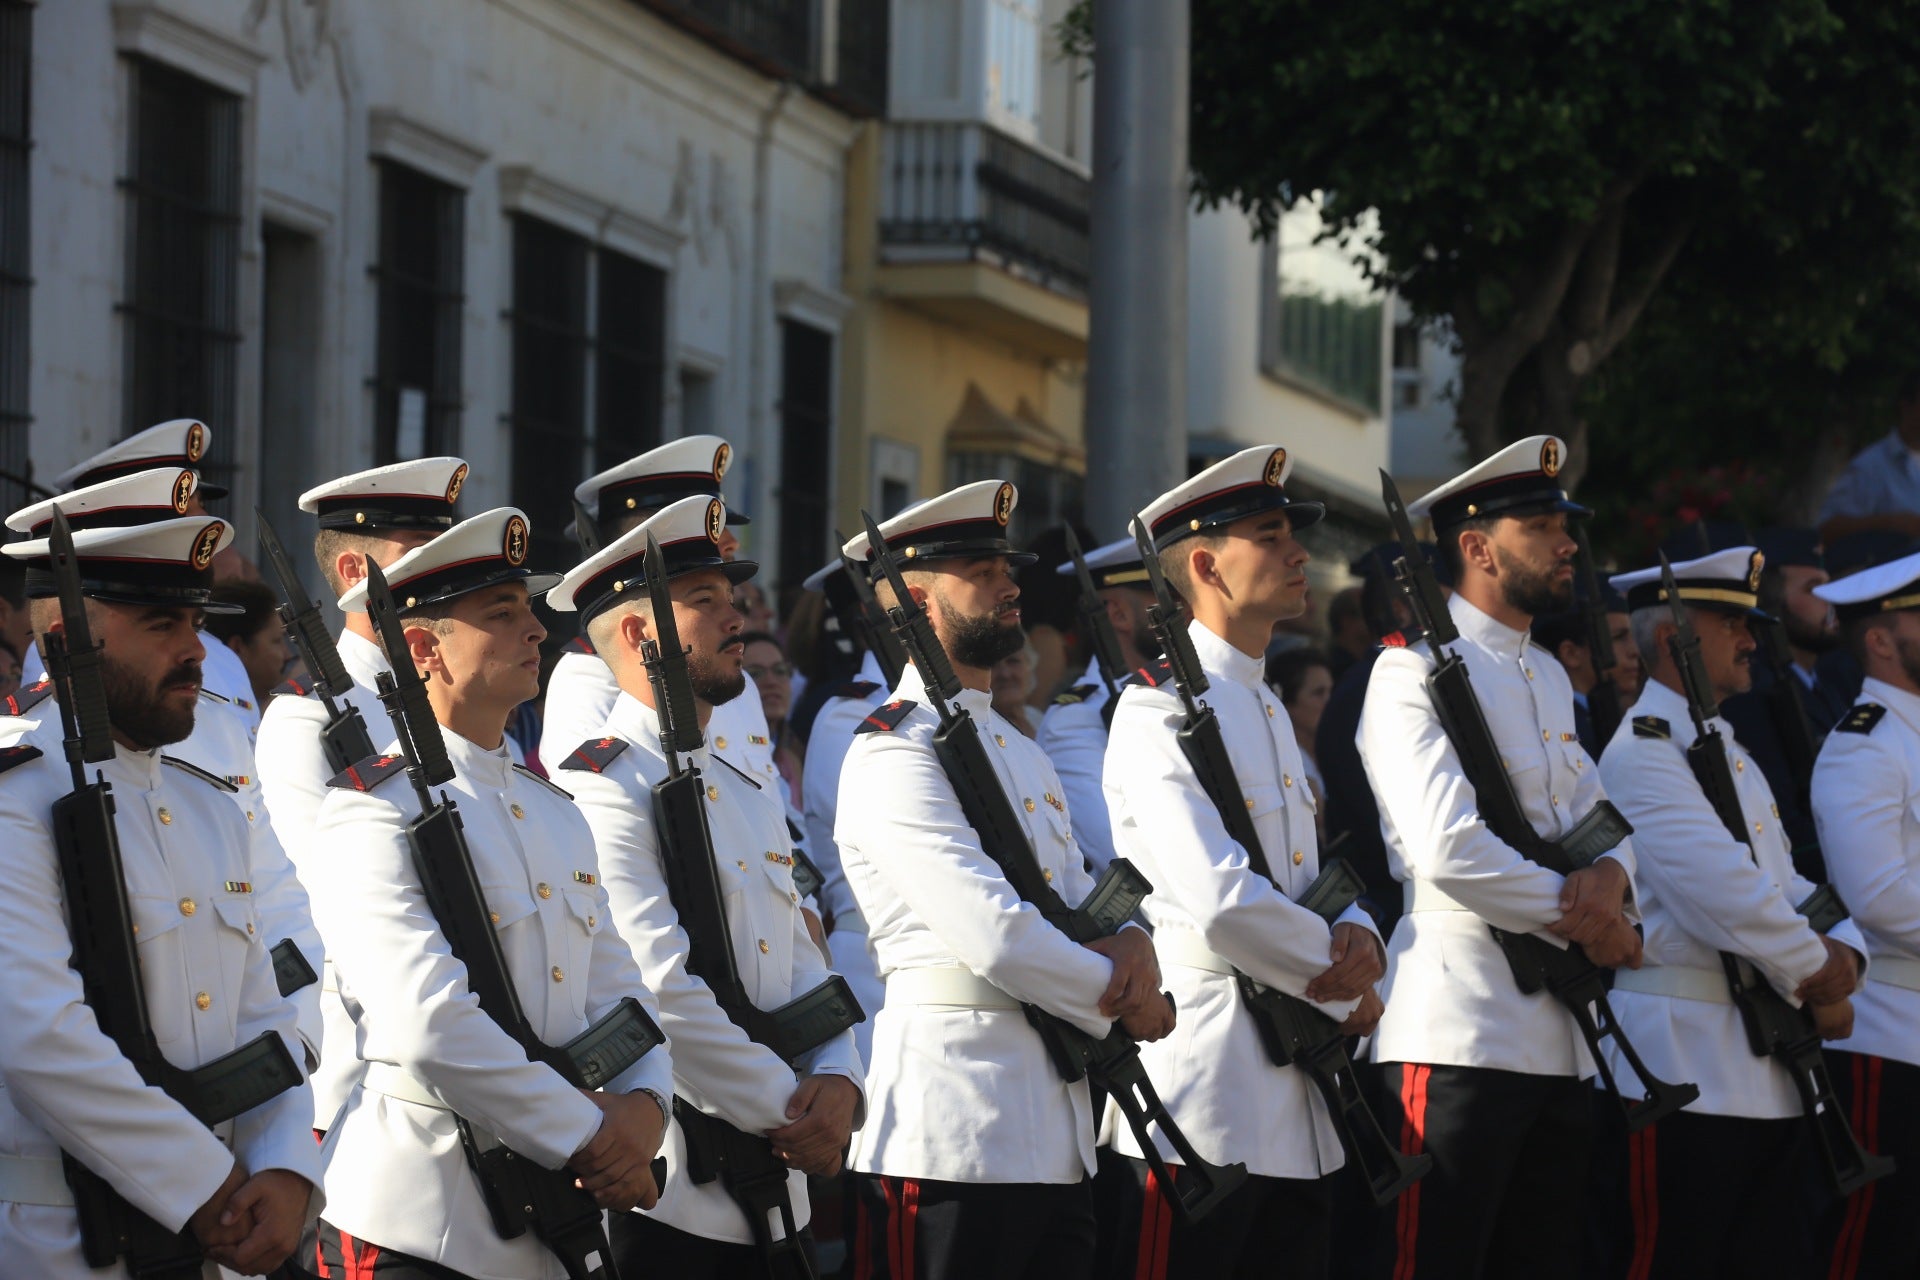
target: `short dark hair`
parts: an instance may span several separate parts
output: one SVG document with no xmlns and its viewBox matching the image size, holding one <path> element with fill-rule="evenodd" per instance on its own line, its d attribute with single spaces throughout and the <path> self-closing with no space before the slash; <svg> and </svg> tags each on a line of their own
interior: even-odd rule
<svg viewBox="0 0 1920 1280">
<path fill-rule="evenodd" d="M 1445 568 L 1456 584 L 1464 580 L 1464 562 L 1459 543 L 1459 535 L 1469 531 L 1490 535 L 1500 520 L 1510 512 L 1467 519 L 1444 529 L 1436 529 L 1436 546 Z"/>
<path fill-rule="evenodd" d="M 1332 670 L 1331 662 L 1327 655 L 1314 648 L 1300 647 L 1283 651 L 1268 658 L 1265 667 L 1265 678 L 1268 684 L 1278 689 L 1283 704 L 1291 705 L 1304 685 L 1308 673 L 1316 667 Z"/>
<path fill-rule="evenodd" d="M 1857 617 L 1843 624 L 1842 637 L 1848 651 L 1863 669 L 1866 663 L 1865 637 L 1868 631 L 1878 627 L 1890 625 L 1894 616 L 1888 612 Z"/>
<path fill-rule="evenodd" d="M 224 643 L 236 638 L 249 639 L 268 625 L 279 625 L 276 611 L 280 602 L 276 594 L 262 583 L 251 581 L 232 581 L 216 585 L 212 592 L 213 602 L 240 605 L 242 613 L 208 613 L 205 617 L 205 630 Z"/>
<path fill-rule="evenodd" d="M 1366 620 L 1362 586 L 1350 586 L 1334 594 L 1328 603 L 1327 620 L 1330 630 L 1336 630 L 1349 619 Z"/>
<path fill-rule="evenodd" d="M 1159 555 L 1162 573 L 1167 582 L 1180 597 L 1191 605 L 1192 593 L 1192 582 L 1187 552 L 1196 544 L 1216 551 L 1227 540 L 1224 533 L 1195 532 L 1176 541 L 1170 546 L 1160 550 Z"/>
</svg>

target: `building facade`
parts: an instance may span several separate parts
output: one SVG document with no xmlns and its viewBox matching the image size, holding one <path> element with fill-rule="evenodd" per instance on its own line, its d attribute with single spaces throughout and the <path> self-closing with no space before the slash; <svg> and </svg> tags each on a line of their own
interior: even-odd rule
<svg viewBox="0 0 1920 1280">
<path fill-rule="evenodd" d="M 293 528 L 296 493 L 317 479 L 403 457 L 455 451 L 472 461 L 468 509 L 512 502 L 531 512 L 542 557 L 565 564 L 569 490 L 584 475 L 679 434 L 713 430 L 738 448 L 727 496 L 754 515 L 747 551 L 777 559 L 786 544 L 811 561 L 827 546 L 844 294 L 842 247 L 849 150 L 885 99 L 885 0 L 61 0 L 47 5 L 0 0 L 0 471 L 48 475 L 136 429 L 175 416 L 203 417 L 213 429 L 212 471 L 234 488 L 228 510 L 250 540 L 254 504 Z"/>
</svg>

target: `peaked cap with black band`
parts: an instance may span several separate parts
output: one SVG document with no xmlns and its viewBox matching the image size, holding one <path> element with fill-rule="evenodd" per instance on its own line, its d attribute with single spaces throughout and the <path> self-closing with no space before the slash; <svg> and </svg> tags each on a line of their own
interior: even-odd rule
<svg viewBox="0 0 1920 1280">
<path fill-rule="evenodd" d="M 423 608 L 502 583 L 524 582 L 531 596 L 546 592 L 561 579 L 559 573 L 536 573 L 525 565 L 531 546 L 530 526 L 523 512 L 504 506 L 471 517 L 427 543 L 415 548 L 386 568 L 385 575 L 394 598 L 403 612 Z M 366 609 L 366 584 L 360 581 L 336 602 L 345 614 Z"/>
<path fill-rule="evenodd" d="M 1015 485 L 1001 480 L 984 480 L 965 484 L 901 512 L 878 525 L 888 552 L 898 564 L 954 558 L 965 559 L 1005 556 L 1017 567 L 1034 563 L 1038 556 L 1015 549 L 1007 538 L 1008 523 L 1018 501 Z M 864 531 L 844 544 L 843 553 L 856 563 L 868 565 L 870 574 L 877 580 L 879 567 L 871 552 Z"/>
<path fill-rule="evenodd" d="M 644 598 L 648 585 L 644 571 L 648 534 L 658 540 L 668 580 L 697 570 L 718 569 L 734 585 L 754 577 L 759 567 L 752 561 L 721 559 L 719 543 L 727 519 L 724 505 L 719 498 L 692 496 L 673 502 L 571 570 L 547 595 L 548 606 L 561 611 L 578 611 L 582 627 L 609 608 L 627 599 Z"/>
<path fill-rule="evenodd" d="M 1900 611 L 1920 609 L 1920 552 L 1862 570 L 1844 578 L 1814 587 L 1811 594 L 1834 606 L 1837 618 L 1843 623 Z"/>
<path fill-rule="evenodd" d="M 461 458 L 448 456 L 400 462 L 351 474 L 315 487 L 300 495 L 299 509 L 318 517 L 319 528 L 370 532 L 385 529 L 448 529 L 454 525 L 454 507 L 469 475 L 469 465 Z"/>
<path fill-rule="evenodd" d="M 1727 548 L 1699 558 L 1670 565 L 1681 602 L 1693 607 L 1714 611 L 1740 613 L 1759 620 L 1771 620 L 1758 606 L 1758 591 L 1766 556 L 1753 546 Z M 1660 567 L 1612 575 L 1609 581 L 1614 589 L 1624 593 L 1630 611 L 1667 603 Z"/>
<path fill-rule="evenodd" d="M 235 614 L 244 612 L 243 605 L 213 602 L 213 559 L 233 538 L 233 527 L 222 519 L 200 515 L 127 526 L 101 526 L 74 531 L 73 538 L 83 595 L 109 603 L 167 608 L 197 608 L 207 613 Z M 0 547 L 6 556 L 26 563 L 26 594 L 34 598 L 54 598 L 59 592 L 53 575 L 49 539 L 39 538 Z"/>
<path fill-rule="evenodd" d="M 108 447 L 54 477 L 55 486 L 73 491 L 143 471 L 163 467 L 176 469 L 189 468 L 197 471 L 211 444 L 211 429 L 202 421 L 183 417 L 157 424 Z M 203 499 L 224 497 L 228 491 L 223 486 L 201 483 L 197 491 Z"/>
<path fill-rule="evenodd" d="M 6 519 L 7 528 L 36 537 L 47 536 L 56 509 L 64 512 L 73 531 L 99 527 L 129 527 L 179 518 L 187 514 L 198 485 L 198 474 L 189 468 L 158 467 L 91 485 L 13 512 Z"/>
<path fill-rule="evenodd" d="M 1516 442 L 1407 505 L 1410 517 L 1429 516 L 1436 530 L 1447 529 L 1472 519 L 1505 515 L 1520 516 L 1546 511 L 1562 511 L 1572 515 L 1588 515 L 1590 510 L 1570 500 L 1557 478 L 1566 457 L 1566 444 L 1556 436 L 1537 435 Z"/>
<path fill-rule="evenodd" d="M 732 461 L 731 444 L 716 435 L 696 435 L 676 439 L 589 478 L 574 489 L 574 498 L 605 531 L 616 522 L 641 511 L 657 511 L 690 496 L 721 498 L 721 483 Z M 726 514 L 727 524 L 739 526 L 751 523 L 744 513 L 729 509 Z"/>
<path fill-rule="evenodd" d="M 1096 590 L 1123 587 L 1131 587 L 1151 592 L 1148 574 L 1140 555 L 1137 540 L 1129 537 L 1097 547 L 1083 556 Z M 1077 568 L 1070 558 L 1055 570 L 1061 576 L 1077 576 Z"/>
<path fill-rule="evenodd" d="M 1216 530 L 1250 516 L 1276 510 L 1285 510 L 1295 531 L 1316 523 L 1326 515 L 1323 503 L 1298 500 L 1289 499 L 1284 486 L 1292 467 L 1287 449 L 1261 445 L 1241 451 L 1209 467 L 1153 500 L 1140 512 L 1158 549 L 1164 550 L 1179 539 L 1211 529 Z"/>
</svg>

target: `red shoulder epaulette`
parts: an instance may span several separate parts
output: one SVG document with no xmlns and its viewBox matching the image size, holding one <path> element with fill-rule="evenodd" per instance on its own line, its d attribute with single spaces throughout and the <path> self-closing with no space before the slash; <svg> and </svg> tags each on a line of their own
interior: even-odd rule
<svg viewBox="0 0 1920 1280">
<path fill-rule="evenodd" d="M 406 769 L 407 761 L 403 755 L 374 755 L 359 761 L 331 779 L 328 785 L 333 788 L 350 789 L 365 792 L 370 791 L 383 780 Z"/>
<path fill-rule="evenodd" d="M 1159 687 L 1167 683 L 1172 679 L 1173 672 L 1172 663 L 1164 658 L 1137 669 L 1133 674 L 1134 678 L 1149 687 Z"/>
<path fill-rule="evenodd" d="M 44 754 L 41 748 L 27 744 L 20 744 L 0 749 L 0 774 L 38 758 Z"/>
<path fill-rule="evenodd" d="M 572 650 L 590 656 L 595 655 L 596 651 L 588 637 L 582 635 L 577 637 L 567 645 Z"/>
<path fill-rule="evenodd" d="M 295 678 L 289 678 L 273 690 L 274 696 L 282 696 L 289 695 L 299 697 L 306 697 L 313 691 L 311 686 Z"/>
<path fill-rule="evenodd" d="M 1380 641 L 1381 645 L 1388 648 L 1409 647 L 1409 641 L 1404 632 L 1394 631 L 1382 637 Z"/>
<path fill-rule="evenodd" d="M 609 736 L 587 741 L 578 746 L 558 767 L 564 770 L 585 770 L 600 773 L 631 744 L 622 738 Z"/>
<path fill-rule="evenodd" d="M 893 731 L 909 715 L 916 705 L 913 700 L 895 699 L 875 709 L 856 727 L 855 734 L 861 734 L 880 731 Z"/>
<path fill-rule="evenodd" d="M 52 696 L 53 688 L 50 678 L 44 677 L 31 685 L 21 687 L 4 699 L 5 715 L 20 716 Z"/>
</svg>

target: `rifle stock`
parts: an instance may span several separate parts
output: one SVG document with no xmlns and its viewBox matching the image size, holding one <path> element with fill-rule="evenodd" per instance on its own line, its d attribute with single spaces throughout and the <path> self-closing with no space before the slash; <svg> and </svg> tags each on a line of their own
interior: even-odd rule
<svg viewBox="0 0 1920 1280">
<path fill-rule="evenodd" d="M 1754 1057 L 1774 1057 L 1790 1075 L 1815 1139 L 1832 1189 L 1843 1197 L 1894 1171 L 1894 1161 L 1866 1151 L 1860 1144 L 1835 1096 L 1821 1049 L 1821 1039 L 1810 1009 L 1793 1007 L 1741 954 L 1720 952 L 1721 965 Z M 1680 675 L 1696 735 L 1684 754 L 1699 787 L 1731 837 L 1755 855 L 1725 743 L 1712 721 L 1719 708 L 1696 634 L 1667 559 L 1662 555 L 1662 582 L 1675 628 L 1668 649 Z M 1822 936 L 1847 917 L 1847 910 L 1831 886 L 1822 886 L 1796 908 Z M 1790 686 L 1785 691 L 1799 704 Z"/>
<path fill-rule="evenodd" d="M 1405 552 L 1395 566 L 1419 625 L 1425 631 L 1435 662 L 1425 681 L 1436 714 L 1474 791 L 1482 819 L 1493 834 L 1526 859 L 1565 875 L 1586 866 L 1631 833 L 1631 827 L 1609 802 L 1601 800 L 1559 842 L 1548 840 L 1536 831 L 1520 803 L 1472 685 L 1464 659 L 1445 647 L 1459 637 L 1435 577 L 1415 538 L 1406 508 L 1390 475 L 1382 469 L 1383 503 Z M 1522 994 L 1548 993 L 1568 1011 L 1588 1048 L 1603 1084 L 1623 1109 L 1629 1131 L 1636 1131 L 1697 1099 L 1699 1091 L 1693 1083 L 1672 1084 L 1656 1078 L 1646 1066 L 1613 1015 L 1603 971 L 1576 946 L 1558 947 L 1532 934 L 1517 934 L 1489 925 L 1490 933 L 1500 946 Z M 1611 1040 L 1645 1090 L 1643 1100 L 1631 1104 L 1621 1093 L 1603 1048 Z"/>
<path fill-rule="evenodd" d="M 1109 696 L 1103 710 L 1103 717 L 1109 729 L 1119 695 L 1119 686 L 1128 673 L 1105 603 L 1101 598 L 1086 561 L 1076 532 L 1069 524 L 1065 529 L 1067 547 L 1074 565 L 1080 596 L 1078 608 L 1086 633 L 1095 655 L 1096 664 Z"/>
<path fill-rule="evenodd" d="M 1619 689 L 1609 673 L 1617 666 L 1606 607 L 1585 521 L 1571 521 L 1577 546 L 1576 571 L 1585 589 L 1586 600 L 1582 612 L 1586 628 L 1590 663 L 1595 675 L 1595 683 L 1587 693 L 1588 711 L 1597 740 L 1603 744 L 1610 741 L 1623 716 Z"/>
<path fill-rule="evenodd" d="M 330 767 L 336 774 L 375 751 L 367 728 L 357 708 L 344 697 L 353 686 L 317 603 L 308 596 L 282 544 L 263 512 L 256 507 L 261 544 L 284 601 L 276 610 L 291 644 L 312 678 L 314 690 L 324 706 L 328 720 L 322 732 L 323 751 Z"/>
<path fill-rule="evenodd" d="M 873 516 L 862 512 L 870 553 L 886 576 L 897 603 L 887 611 L 895 634 L 922 677 L 929 700 L 941 723 L 933 738 L 934 753 L 983 849 L 1021 899 L 1034 905 L 1050 924 L 1081 944 L 1113 933 L 1122 927 L 1152 885 L 1125 859 L 1115 859 L 1080 910 L 1069 908 L 1045 877 L 986 752 L 978 727 L 966 710 L 953 702 L 961 687 L 923 605 L 914 600 Z M 1070 1082 L 1085 1078 L 1106 1091 L 1121 1111 L 1162 1185 L 1175 1188 L 1174 1208 L 1184 1221 L 1197 1221 L 1246 1180 L 1245 1164 L 1218 1166 L 1204 1162 L 1175 1123 L 1143 1068 L 1138 1043 L 1116 1024 L 1106 1037 L 1098 1040 L 1058 1016 L 1030 1004 L 1021 1006 L 1062 1078 Z M 1175 1184 L 1151 1134 L 1156 1126 L 1181 1158 L 1187 1174 Z"/>
<path fill-rule="evenodd" d="M 454 955 L 466 969 L 468 985 L 481 1009 L 519 1045 L 530 1061 L 543 1063 L 576 1088 L 597 1089 L 624 1072 L 666 1038 L 637 1001 L 629 996 L 566 1046 L 549 1045 L 541 1039 L 525 1013 L 503 953 L 456 807 L 443 791 L 436 804 L 429 788 L 451 780 L 455 772 L 405 640 L 403 623 L 382 570 L 368 562 L 368 614 L 393 670 L 378 676 L 379 696 L 393 723 L 421 811 L 405 830 L 427 905 Z M 571 1280 L 618 1280 L 599 1204 L 575 1184 L 571 1169 L 549 1170 L 494 1140 L 484 1144 L 468 1120 L 454 1112 L 457 1126 L 497 1234 L 508 1240 L 531 1231 L 559 1259 Z M 656 1182 L 665 1166 L 655 1162 Z"/>
</svg>

